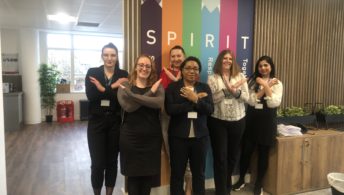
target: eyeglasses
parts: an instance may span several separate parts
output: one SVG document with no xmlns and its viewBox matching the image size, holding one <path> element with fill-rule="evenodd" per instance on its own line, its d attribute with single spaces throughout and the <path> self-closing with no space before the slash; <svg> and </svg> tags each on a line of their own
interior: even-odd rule
<svg viewBox="0 0 344 195">
<path fill-rule="evenodd" d="M 145 69 L 150 70 L 152 68 L 150 64 L 137 64 L 137 68 L 142 69 L 147 68 Z"/>
<path fill-rule="evenodd" d="M 189 67 L 185 67 L 184 70 L 191 72 L 191 71 L 198 72 L 199 72 L 199 68 L 195 67 L 196 68 Z"/>
</svg>

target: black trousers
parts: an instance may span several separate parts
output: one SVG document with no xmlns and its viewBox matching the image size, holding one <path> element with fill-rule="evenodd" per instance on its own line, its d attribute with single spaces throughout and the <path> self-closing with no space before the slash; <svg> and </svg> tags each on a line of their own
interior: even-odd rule
<svg viewBox="0 0 344 195">
<path fill-rule="evenodd" d="M 205 195 L 205 167 L 207 151 L 208 146 L 209 142 L 209 136 L 198 138 L 187 138 L 169 137 L 170 151 L 171 178 L 170 181 L 170 195 L 185 195 L 183 188 L 184 182 L 184 176 L 188 160 L 189 160 L 192 177 L 192 185 L 193 195 Z"/>
<path fill-rule="evenodd" d="M 209 116 L 208 121 L 208 125 L 210 133 L 211 144 L 212 148 L 214 165 L 214 176 L 216 195 L 227 195 L 230 193 L 232 181 L 231 182 L 231 177 L 235 167 L 237 158 L 240 148 L 240 142 L 244 131 L 245 125 L 245 120 L 244 118 L 238 121 L 226 121 L 210 117 Z"/>
<path fill-rule="evenodd" d="M 261 186 L 262 185 L 262 181 L 264 177 L 268 167 L 269 153 L 271 146 L 258 144 L 253 142 L 247 138 L 243 139 L 242 148 L 240 159 L 240 179 L 244 179 L 246 173 L 250 165 L 252 155 L 257 147 L 258 153 L 257 176 L 255 183 L 255 185 Z"/>
<path fill-rule="evenodd" d="M 92 187 L 96 189 L 100 189 L 103 185 L 104 179 L 105 177 L 105 187 L 114 187 L 116 182 L 117 173 L 117 169 L 119 148 L 119 134 L 120 118 L 114 115 L 110 114 L 102 117 L 93 117 L 89 119 L 87 133 L 89 150 L 91 159 L 91 179 Z"/>
<path fill-rule="evenodd" d="M 127 182 L 128 180 L 128 195 L 150 195 L 150 193 L 152 185 L 153 177 L 155 176 L 138 176 L 133 177 L 129 176 Z"/>
</svg>

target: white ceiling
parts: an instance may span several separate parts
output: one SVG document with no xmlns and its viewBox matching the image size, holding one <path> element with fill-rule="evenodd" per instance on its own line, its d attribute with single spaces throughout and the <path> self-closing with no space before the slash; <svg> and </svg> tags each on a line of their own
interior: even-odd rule
<svg viewBox="0 0 344 195">
<path fill-rule="evenodd" d="M 123 14 L 122 6 L 123 0 L 0 0 L 0 27 L 4 28 L 32 28 L 52 30 L 75 31 L 101 33 L 122 34 L 122 12 Z M 47 20 L 47 15 L 60 13 L 58 12 L 63 12 L 72 16 L 78 17 L 78 22 L 99 23 L 99 27 L 92 27 L 78 26 L 75 24 L 71 24 L 63 25 L 56 22 Z"/>
</svg>

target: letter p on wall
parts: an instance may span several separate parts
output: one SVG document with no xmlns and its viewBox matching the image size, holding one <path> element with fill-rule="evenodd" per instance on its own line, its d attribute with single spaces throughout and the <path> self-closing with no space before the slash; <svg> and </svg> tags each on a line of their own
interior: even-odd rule
<svg viewBox="0 0 344 195">
<path fill-rule="evenodd" d="M 172 41 L 177 39 L 177 35 L 176 32 L 170 31 L 168 31 L 168 45 L 171 45 L 171 41 Z"/>
</svg>

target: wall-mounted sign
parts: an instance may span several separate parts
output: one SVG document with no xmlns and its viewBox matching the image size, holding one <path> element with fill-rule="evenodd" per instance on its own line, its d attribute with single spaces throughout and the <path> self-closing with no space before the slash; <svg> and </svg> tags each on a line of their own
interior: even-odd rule
<svg viewBox="0 0 344 195">
<path fill-rule="evenodd" d="M 3 73 L 18 73 L 18 63 L 19 59 L 18 58 L 18 54 L 8 54 L 2 53 L 2 69 Z"/>
<path fill-rule="evenodd" d="M 161 66 L 168 66 L 169 60 L 169 49 L 176 45 L 182 45 L 188 56 L 192 55 L 201 59 L 202 67 L 201 80 L 206 81 L 208 74 L 211 74 L 213 65 L 219 52 L 224 49 L 229 49 L 234 51 L 238 63 L 241 67 L 244 74 L 248 76 L 252 73 L 253 33 L 254 0 L 172 0 L 144 0 L 141 5 L 141 52 L 155 57 L 156 63 L 161 69 Z"/>
</svg>

